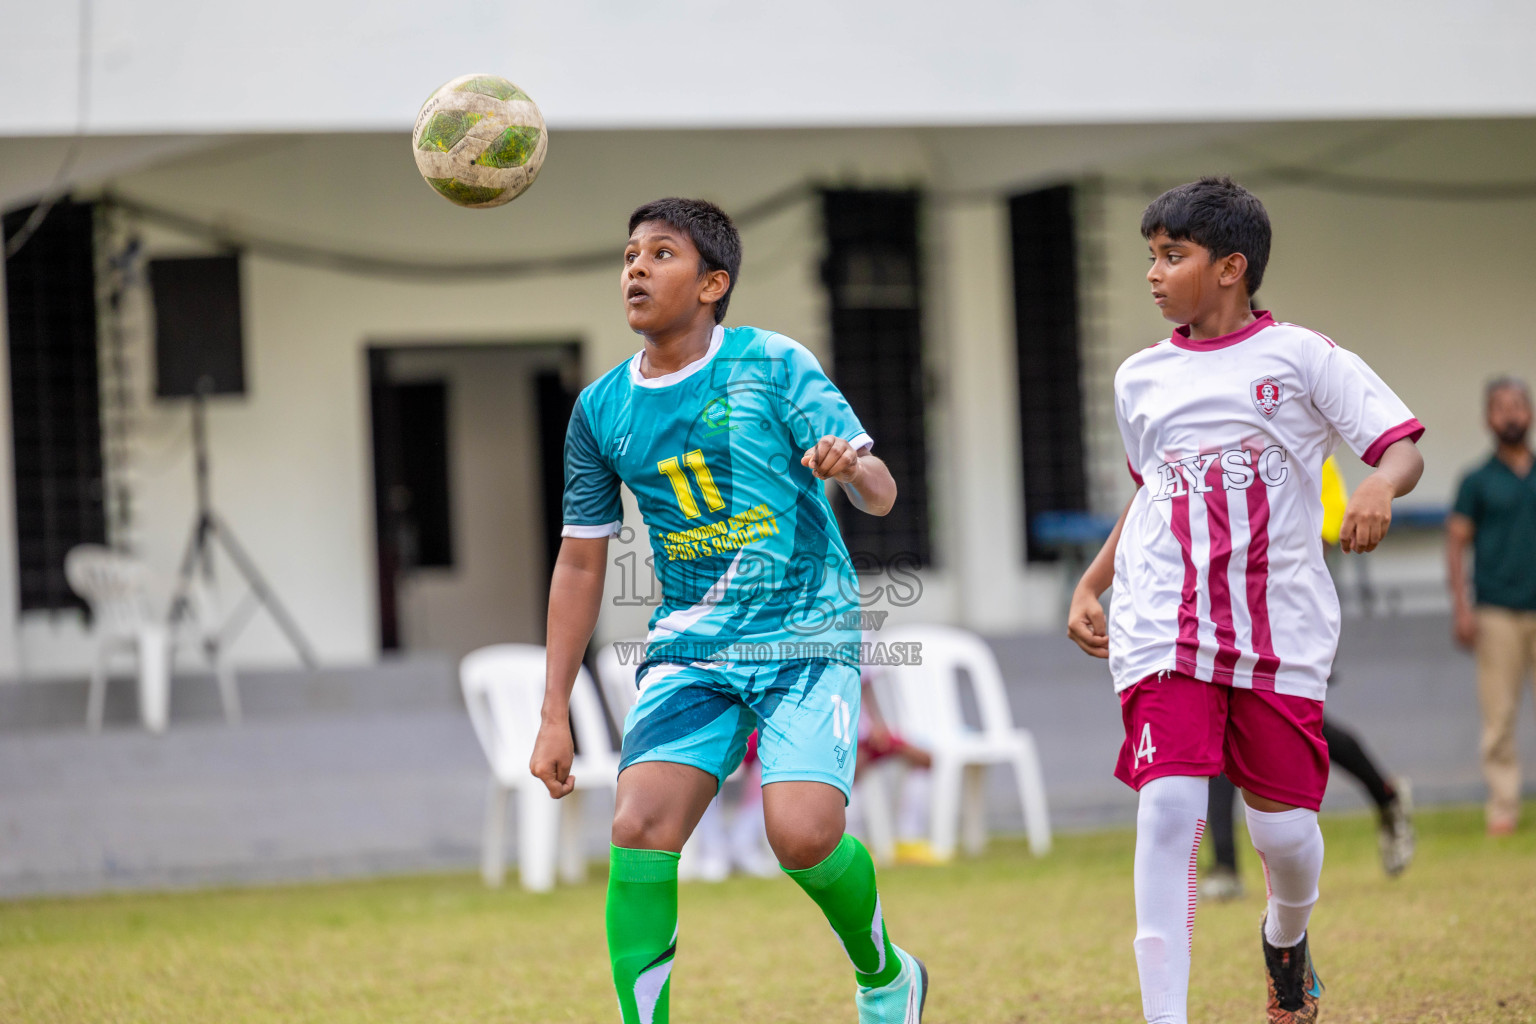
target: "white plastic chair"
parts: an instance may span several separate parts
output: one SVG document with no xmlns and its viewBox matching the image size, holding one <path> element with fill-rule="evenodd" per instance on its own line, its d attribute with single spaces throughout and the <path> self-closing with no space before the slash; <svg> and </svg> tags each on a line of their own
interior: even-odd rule
<svg viewBox="0 0 1536 1024">
<path fill-rule="evenodd" d="M 106 682 L 113 656 L 122 652 L 137 656 L 141 723 L 151 732 L 162 733 L 168 724 L 170 670 L 170 641 L 167 626 L 155 613 L 149 595 L 149 570 L 140 560 L 98 545 L 79 545 L 67 552 L 64 568 L 68 584 L 91 607 L 92 633 L 96 646 L 87 701 L 87 726 L 93 731 L 99 731 L 102 725 Z"/>
<path fill-rule="evenodd" d="M 622 738 L 626 716 L 638 699 L 639 693 L 636 682 L 638 664 L 626 663 L 618 653 L 619 644 L 604 644 L 596 658 L 597 673 L 616 734 Z M 700 840 L 707 835 L 719 845 L 724 843 L 724 823 L 719 793 L 710 804 L 681 852 L 678 869 L 680 881 L 691 881 L 703 877 L 704 871 L 701 863 Z M 623 645 L 629 650 L 640 650 L 637 642 Z"/>
<path fill-rule="evenodd" d="M 589 791 L 615 788 L 618 758 L 612 744 L 594 682 L 585 668 L 579 669 L 569 704 L 578 751 L 571 767 L 577 788 L 561 800 L 551 798 L 543 782 L 532 775 L 528 768 L 538 730 L 545 687 L 545 649 L 534 644 L 502 644 L 482 648 L 467 655 L 460 664 L 461 682 L 470 719 L 491 767 L 482 850 L 482 876 L 489 887 L 501 886 L 504 876 L 507 799 L 515 792 L 518 798 L 519 874 L 524 889 L 542 892 L 554 887 L 557 865 L 561 881 L 578 882 L 585 876 L 586 859 L 581 832 L 583 795 Z"/>
<path fill-rule="evenodd" d="M 891 706 L 882 705 L 888 715 L 913 741 L 927 743 L 932 754 L 931 842 L 934 854 L 942 859 L 954 855 L 958 830 L 968 853 L 979 853 L 986 843 L 985 796 L 985 768 L 1000 763 L 1011 767 L 1019 790 L 1030 848 L 1038 856 L 1048 852 L 1052 841 L 1041 765 L 1032 733 L 1014 723 L 1000 670 L 992 651 L 980 637 L 960 629 L 936 624 L 898 628 L 881 635 L 881 641 L 920 644 L 921 664 L 881 667 L 876 673 L 890 681 Z M 981 728 L 971 728 L 963 718 L 959 672 L 969 676 L 978 707 Z"/>
</svg>

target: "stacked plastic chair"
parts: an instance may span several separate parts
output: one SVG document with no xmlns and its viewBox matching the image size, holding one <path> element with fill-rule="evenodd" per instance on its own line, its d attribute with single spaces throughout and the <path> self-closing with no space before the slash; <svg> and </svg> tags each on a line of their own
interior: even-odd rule
<svg viewBox="0 0 1536 1024">
<path fill-rule="evenodd" d="M 1000 670 L 993 652 L 980 637 L 961 629 L 940 625 L 914 625 L 882 631 L 882 642 L 916 644 L 921 653 L 921 664 L 880 667 L 875 670 L 885 716 L 912 741 L 929 749 L 932 755 L 931 843 L 934 855 L 942 860 L 953 856 L 959 837 L 968 853 L 979 853 L 986 844 L 985 771 L 995 764 L 1010 768 L 1019 792 L 1030 848 L 1038 856 L 1050 850 L 1051 836 L 1044 783 L 1035 741 L 1029 730 L 1015 724 Z M 960 674 L 969 678 L 979 714 L 979 728 L 965 721 Z"/>
<path fill-rule="evenodd" d="M 536 645 L 504 644 L 481 648 L 464 657 L 460 667 L 461 683 L 470 719 L 490 766 L 482 849 L 482 876 L 488 886 L 500 886 L 504 880 L 507 803 L 515 793 L 517 800 L 518 867 L 522 886 L 532 891 L 548 891 L 554 887 L 557 871 L 562 881 L 578 882 L 585 876 L 586 850 L 582 833 L 584 796 L 590 792 L 616 789 L 618 762 L 595 683 L 585 668 L 579 671 L 569 702 L 577 751 L 570 774 L 576 779 L 575 790 L 559 801 L 551 797 L 543 782 L 531 775 L 529 765 L 538 730 L 545 685 L 545 648 Z"/>
</svg>

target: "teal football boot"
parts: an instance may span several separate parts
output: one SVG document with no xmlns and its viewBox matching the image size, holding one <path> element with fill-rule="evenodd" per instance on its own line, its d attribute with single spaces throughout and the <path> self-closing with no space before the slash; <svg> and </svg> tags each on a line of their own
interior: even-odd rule
<svg viewBox="0 0 1536 1024">
<path fill-rule="evenodd" d="M 928 992 L 928 973 L 923 962 L 893 944 L 893 948 L 903 964 L 900 974 L 889 984 L 876 988 L 858 988 L 856 995 L 859 1024 L 920 1024 Z"/>
</svg>

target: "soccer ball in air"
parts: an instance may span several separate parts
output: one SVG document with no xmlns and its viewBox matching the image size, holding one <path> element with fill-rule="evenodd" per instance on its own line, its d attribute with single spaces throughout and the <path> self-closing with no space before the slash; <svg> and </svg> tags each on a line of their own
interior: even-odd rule
<svg viewBox="0 0 1536 1024">
<path fill-rule="evenodd" d="M 529 96 L 510 81 L 492 74 L 470 74 L 453 79 L 435 91 L 422 107 L 415 122 L 412 144 L 417 168 L 432 188 L 456 205 L 469 208 L 488 208 L 503 205 L 524 192 L 535 180 L 547 153 L 547 131 L 538 107 Z"/>
</svg>

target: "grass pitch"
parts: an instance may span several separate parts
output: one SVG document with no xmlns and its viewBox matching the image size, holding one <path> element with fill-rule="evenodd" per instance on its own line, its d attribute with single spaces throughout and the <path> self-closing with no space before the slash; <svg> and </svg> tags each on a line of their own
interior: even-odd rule
<svg viewBox="0 0 1536 1024">
<path fill-rule="evenodd" d="M 0 1021 L 70 1024 L 223 1022 L 607 1022 L 616 1020 L 603 938 L 603 887 L 596 882 L 543 896 L 485 889 L 472 877 L 450 876 L 266 889 L 0 903 Z M 1312 946 L 1327 989 L 1322 1016 L 1326 1022 L 1536 1022 L 1536 828 L 1499 841 L 1484 838 L 1480 811 L 1468 808 L 1421 813 L 1419 857 L 1402 879 L 1386 880 L 1377 865 L 1373 820 L 1364 815 L 1324 817 L 1328 851 Z M 1052 856 L 1036 861 L 1016 842 L 995 842 L 986 856 L 944 869 L 893 869 L 882 872 L 883 901 L 893 937 L 926 959 L 933 977 L 930 1024 L 1130 1021 L 1141 1020 L 1132 948 L 1131 832 L 1059 836 Z M 672 1019 L 681 1022 L 852 1022 L 852 979 L 841 949 L 813 906 L 786 878 L 684 886 Z M 1239 846 L 1249 896 L 1235 903 L 1202 905 L 1196 927 L 1190 1016 L 1200 1022 L 1261 1022 L 1264 985 L 1257 935 L 1263 885 L 1256 856 Z"/>
</svg>

